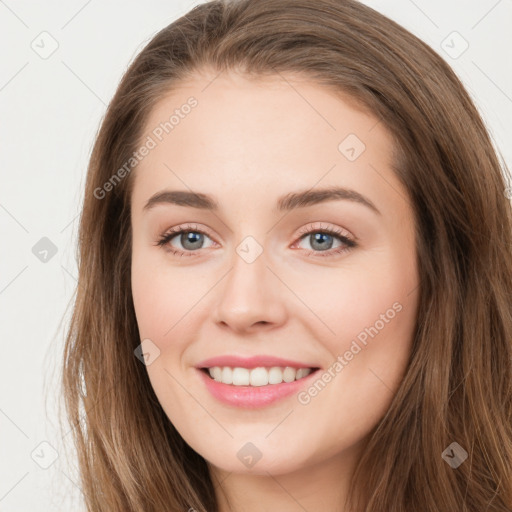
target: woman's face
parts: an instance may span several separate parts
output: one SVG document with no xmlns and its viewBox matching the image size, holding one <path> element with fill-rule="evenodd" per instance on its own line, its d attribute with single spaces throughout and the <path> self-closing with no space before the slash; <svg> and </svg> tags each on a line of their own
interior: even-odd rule
<svg viewBox="0 0 512 512">
<path fill-rule="evenodd" d="M 189 445 L 214 466 L 225 471 L 282 474 L 328 461 L 357 460 L 356 452 L 386 411 L 403 376 L 409 356 L 417 312 L 418 284 L 413 215 L 406 191 L 391 170 L 392 139 L 379 120 L 353 108 L 317 84 L 280 75 L 255 82 L 233 74 L 196 76 L 162 99 L 153 110 L 142 140 L 132 197 L 131 216 L 133 232 L 132 285 L 134 305 L 149 377 L 166 415 Z M 220 367 L 240 367 L 235 370 L 214 370 L 229 380 L 229 374 L 244 387 L 215 382 L 198 367 L 211 366 L 203 361 L 219 356 L 271 356 L 318 370 L 292 383 L 262 385 L 266 378 L 292 380 L 292 370 L 251 371 L 247 362 L 221 362 Z M 280 361 L 257 361 L 251 366 L 280 367 Z M 276 393 L 288 390 L 292 393 L 276 399 Z M 256 385 L 247 387 L 245 377 Z"/>
</svg>

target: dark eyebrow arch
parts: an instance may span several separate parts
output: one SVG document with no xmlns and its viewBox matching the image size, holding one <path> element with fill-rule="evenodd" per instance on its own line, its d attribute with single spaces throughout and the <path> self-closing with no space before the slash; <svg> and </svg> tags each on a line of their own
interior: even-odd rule
<svg viewBox="0 0 512 512">
<path fill-rule="evenodd" d="M 280 198 L 277 202 L 276 211 L 281 212 L 286 212 L 297 208 L 301 208 L 311 206 L 325 202 L 335 200 L 349 200 L 364 205 L 379 215 L 382 214 L 368 198 L 353 190 L 340 187 L 328 187 L 330 188 L 305 190 L 291 193 Z M 160 204 L 170 204 L 212 211 L 219 211 L 219 204 L 213 197 L 202 193 L 187 191 L 173 191 L 165 190 L 155 194 L 148 200 L 143 209 L 148 210 Z"/>
<path fill-rule="evenodd" d="M 218 204 L 211 196 L 201 193 L 186 191 L 171 191 L 165 190 L 155 194 L 148 200 L 143 209 L 148 210 L 160 204 L 170 204 L 214 211 L 218 211 L 219 207 Z"/>
<path fill-rule="evenodd" d="M 296 192 L 288 194 L 280 198 L 277 203 L 277 210 L 281 212 L 288 211 L 298 208 L 310 206 L 333 200 L 349 200 L 364 205 L 369 208 L 377 214 L 381 216 L 381 213 L 375 205 L 366 197 L 354 190 L 341 187 L 334 186 L 322 189 L 314 189 Z"/>
</svg>

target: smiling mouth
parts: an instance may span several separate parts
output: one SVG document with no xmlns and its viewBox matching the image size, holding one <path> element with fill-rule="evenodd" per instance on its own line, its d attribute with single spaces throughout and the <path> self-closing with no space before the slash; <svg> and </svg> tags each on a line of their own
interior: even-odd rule
<svg viewBox="0 0 512 512">
<path fill-rule="evenodd" d="M 223 384 L 234 386 L 254 387 L 269 386 L 297 381 L 321 369 L 317 367 L 307 368 L 281 367 L 258 367 L 249 369 L 241 367 L 224 367 L 216 366 L 209 368 L 200 368 L 209 378 Z"/>
</svg>

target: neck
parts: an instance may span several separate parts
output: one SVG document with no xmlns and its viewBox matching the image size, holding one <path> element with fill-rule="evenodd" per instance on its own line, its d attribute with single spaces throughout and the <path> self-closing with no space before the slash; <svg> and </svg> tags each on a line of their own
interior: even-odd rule
<svg viewBox="0 0 512 512">
<path fill-rule="evenodd" d="M 218 504 L 218 512 L 257 512 L 279 510 L 290 512 L 324 512 L 328 510 L 335 512 L 349 512 L 344 505 L 349 489 L 351 477 L 360 454 L 360 447 L 355 446 L 328 459 L 298 468 L 292 472 L 278 474 L 261 469 L 259 474 L 244 472 L 239 473 L 227 471 L 209 464 Z"/>
</svg>

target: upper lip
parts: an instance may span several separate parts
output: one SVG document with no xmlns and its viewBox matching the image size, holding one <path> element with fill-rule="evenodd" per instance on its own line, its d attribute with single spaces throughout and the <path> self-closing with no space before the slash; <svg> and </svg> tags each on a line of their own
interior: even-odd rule
<svg viewBox="0 0 512 512">
<path fill-rule="evenodd" d="M 318 366 L 307 363 L 299 362 L 268 355 L 260 355 L 249 357 L 243 357 L 232 355 L 225 355 L 210 358 L 202 361 L 196 365 L 196 368 L 209 368 L 217 366 L 222 367 L 239 367 L 251 369 L 258 367 L 283 367 L 306 368 L 318 368 Z"/>
</svg>

